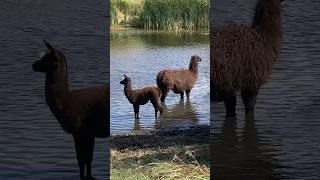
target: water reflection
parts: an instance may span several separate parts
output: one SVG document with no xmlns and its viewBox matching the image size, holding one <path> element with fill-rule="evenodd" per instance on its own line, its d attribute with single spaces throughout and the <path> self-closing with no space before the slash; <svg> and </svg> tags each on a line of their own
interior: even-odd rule
<svg viewBox="0 0 320 180">
<path fill-rule="evenodd" d="M 177 104 L 171 105 L 167 105 L 163 103 L 162 104 L 163 109 L 164 107 L 164 111 L 162 115 L 154 118 L 155 122 L 154 125 L 154 129 L 160 129 L 181 128 L 187 128 L 192 126 L 196 126 L 199 120 L 199 114 L 198 114 L 196 109 L 189 99 L 185 100 L 181 99 L 180 100 Z M 134 120 L 133 132 L 134 131 L 138 131 L 145 130 L 141 126 L 141 121 L 143 121 L 143 119 L 139 119 L 139 118 Z"/>
<path fill-rule="evenodd" d="M 271 142 L 264 137 L 260 135 L 255 123 L 255 119 L 246 119 L 244 123 L 244 127 L 239 127 L 235 118 L 230 118 L 225 120 L 221 128 L 221 133 L 217 133 L 213 136 L 211 146 L 211 156 L 213 173 L 212 174 L 214 179 L 278 179 L 281 177 L 277 171 L 279 166 L 272 153 L 273 151 Z"/>
<path fill-rule="evenodd" d="M 165 110 L 163 114 L 160 118 L 160 119 L 155 126 L 156 129 L 173 126 L 180 127 L 181 125 L 188 126 L 195 126 L 199 120 L 198 118 L 199 114 L 198 114 L 196 109 L 192 104 L 189 99 L 185 100 L 181 99 L 180 100 L 177 104 L 169 106 L 163 104 L 164 110 Z"/>
</svg>

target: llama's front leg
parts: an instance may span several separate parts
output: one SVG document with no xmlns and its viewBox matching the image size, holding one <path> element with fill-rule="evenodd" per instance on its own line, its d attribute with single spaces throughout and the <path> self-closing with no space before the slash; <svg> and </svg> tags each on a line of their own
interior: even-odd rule
<svg viewBox="0 0 320 180">
<path fill-rule="evenodd" d="M 83 143 L 81 137 L 80 137 L 76 135 L 74 135 L 74 140 L 76 151 L 78 164 L 80 172 L 80 178 L 81 180 L 85 180 L 85 149 L 83 147 Z"/>
<path fill-rule="evenodd" d="M 258 94 L 259 90 L 260 89 L 257 89 L 253 90 L 242 90 L 241 93 L 242 98 L 245 108 L 246 117 L 247 119 L 254 118 L 254 111 L 256 102 L 256 98 Z"/>
<path fill-rule="evenodd" d="M 224 102 L 226 110 L 226 117 L 235 117 L 236 115 L 236 111 L 235 113 L 236 107 L 236 93 L 233 91 L 227 91 L 223 93 Z"/>
<path fill-rule="evenodd" d="M 186 90 L 186 94 L 188 100 L 189 99 L 191 90 Z"/>
<path fill-rule="evenodd" d="M 91 171 L 92 157 L 93 159 L 94 145 L 95 141 L 94 137 L 89 137 L 87 138 L 86 147 L 87 148 L 86 155 L 86 180 L 94 180 L 96 179 L 92 177 Z"/>
<path fill-rule="evenodd" d="M 163 102 L 164 104 L 165 100 L 165 99 L 169 92 L 169 89 L 161 89 L 162 93 L 161 98 L 161 102 Z"/>
<path fill-rule="evenodd" d="M 134 107 L 135 118 L 138 119 L 139 117 L 139 105 L 133 105 Z"/>
</svg>

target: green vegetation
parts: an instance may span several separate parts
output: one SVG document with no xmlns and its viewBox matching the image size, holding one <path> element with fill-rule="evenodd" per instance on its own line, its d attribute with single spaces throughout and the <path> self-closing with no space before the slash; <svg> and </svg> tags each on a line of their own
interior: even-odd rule
<svg viewBox="0 0 320 180">
<path fill-rule="evenodd" d="M 111 5 L 110 9 L 111 13 L 111 24 L 113 28 L 128 27 L 128 26 L 137 28 L 152 29 L 177 30 L 185 29 L 186 30 L 196 30 L 203 29 L 207 30 L 209 27 L 209 0 L 111 0 Z"/>
</svg>

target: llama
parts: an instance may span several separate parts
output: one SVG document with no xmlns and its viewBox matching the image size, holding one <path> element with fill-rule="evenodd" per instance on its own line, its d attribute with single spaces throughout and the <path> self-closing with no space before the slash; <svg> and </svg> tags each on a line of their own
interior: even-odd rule
<svg viewBox="0 0 320 180">
<path fill-rule="evenodd" d="M 193 57 L 192 55 L 190 62 L 189 69 L 185 69 L 177 70 L 167 69 L 161 70 L 158 74 L 156 79 L 158 88 L 162 91 L 161 102 L 165 102 L 165 99 L 171 89 L 174 93 L 180 94 L 181 99 L 185 98 L 184 97 L 184 90 L 188 98 L 189 98 L 192 87 L 193 88 L 198 77 L 198 63 L 201 62 L 201 58 L 198 56 L 194 55 Z"/>
<path fill-rule="evenodd" d="M 247 27 L 240 25 L 230 25 L 223 28 L 211 29 L 210 43 L 211 45 L 211 73 L 210 91 L 212 101 L 224 101 L 227 117 L 235 117 L 236 97 L 236 92 L 240 90 L 245 109 L 246 117 L 253 117 L 256 100 L 260 87 L 270 78 L 272 71 L 272 67 L 278 58 L 280 53 L 282 37 L 281 16 L 280 8 L 281 0 L 258 0 L 255 11 L 255 15 L 251 27 Z"/>
<path fill-rule="evenodd" d="M 45 91 L 46 102 L 53 114 L 57 119 L 64 131 L 73 135 L 77 156 L 78 163 L 80 171 L 80 176 L 81 180 L 87 179 L 94 179 L 91 174 L 91 165 L 93 154 L 95 137 L 103 137 L 101 138 L 109 137 L 109 85 L 105 85 L 98 87 L 92 87 L 71 91 L 69 90 L 68 79 L 68 70 L 66 58 L 62 52 L 51 45 L 48 42 L 44 41 L 45 44 L 49 50 L 42 56 L 42 58 L 33 64 L 33 70 L 36 72 L 41 72 L 46 74 Z"/>
<path fill-rule="evenodd" d="M 125 75 L 124 76 L 125 78 L 119 83 L 124 85 L 124 93 L 130 103 L 133 104 L 134 112 L 136 120 L 137 119 L 139 119 L 139 106 L 145 104 L 150 100 L 154 108 L 155 112 L 155 117 L 157 117 L 157 113 L 159 109 L 161 115 L 163 110 L 160 104 L 161 90 L 158 88 L 153 86 L 149 86 L 141 89 L 137 89 L 133 90 L 132 87 L 131 83 L 131 79 Z"/>
</svg>

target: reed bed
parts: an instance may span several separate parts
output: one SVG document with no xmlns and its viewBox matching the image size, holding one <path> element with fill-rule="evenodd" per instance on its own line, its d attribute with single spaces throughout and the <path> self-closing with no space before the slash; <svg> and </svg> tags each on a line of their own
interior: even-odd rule
<svg viewBox="0 0 320 180">
<path fill-rule="evenodd" d="M 111 0 L 111 22 L 113 27 L 127 27 L 129 26 L 137 28 L 151 29 L 174 30 L 209 30 L 209 8 L 210 4 L 209 0 Z"/>
</svg>

